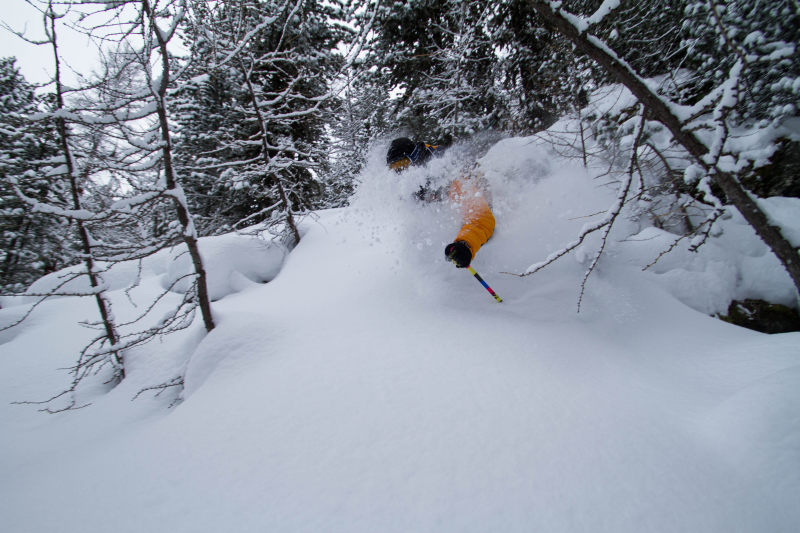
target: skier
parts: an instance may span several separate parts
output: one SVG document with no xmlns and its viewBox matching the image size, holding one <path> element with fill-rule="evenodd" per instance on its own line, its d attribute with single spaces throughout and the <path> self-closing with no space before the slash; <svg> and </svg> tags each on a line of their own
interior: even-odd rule
<svg viewBox="0 0 800 533">
<path fill-rule="evenodd" d="M 469 175 L 451 181 L 446 187 L 433 190 L 429 187 L 421 187 L 414 197 L 423 201 L 441 201 L 446 197 L 461 209 L 463 224 L 454 241 L 446 246 L 444 251 L 446 258 L 460 268 L 467 268 L 482 245 L 486 243 L 493 233 L 495 225 L 495 220 L 490 207 L 486 180 L 481 177 Z M 411 166 L 425 165 L 432 156 L 439 155 L 444 151 L 443 147 L 422 142 L 416 142 L 404 137 L 392 140 L 385 159 L 390 169 L 401 172 Z"/>
</svg>

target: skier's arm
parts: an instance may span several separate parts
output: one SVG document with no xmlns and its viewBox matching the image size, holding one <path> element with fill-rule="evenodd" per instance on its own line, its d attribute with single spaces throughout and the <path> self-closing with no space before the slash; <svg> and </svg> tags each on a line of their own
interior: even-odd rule
<svg viewBox="0 0 800 533">
<path fill-rule="evenodd" d="M 463 214 L 463 225 L 453 242 L 463 241 L 468 246 L 473 257 L 492 235 L 495 227 L 495 219 L 485 194 L 482 190 L 469 180 L 455 180 L 451 185 L 449 191 L 450 198 L 459 205 Z"/>
</svg>

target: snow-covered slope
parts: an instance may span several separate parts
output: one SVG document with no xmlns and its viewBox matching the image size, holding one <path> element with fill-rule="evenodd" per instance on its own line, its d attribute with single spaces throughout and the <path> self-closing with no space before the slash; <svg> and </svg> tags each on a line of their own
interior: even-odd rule
<svg viewBox="0 0 800 533">
<path fill-rule="evenodd" d="M 640 271 L 670 241 L 660 233 L 625 222 L 615 230 L 613 244 L 588 283 L 580 314 L 576 312 L 577 296 L 593 242 L 533 277 L 520 278 L 502 272 L 520 272 L 570 241 L 593 214 L 607 209 L 616 194 L 582 169 L 543 150 L 531 139 L 508 139 L 495 146 L 481 162 L 493 191 L 497 230 L 472 264 L 505 300 L 498 305 L 470 274 L 444 262 L 442 251 L 458 230 L 457 215 L 446 204 L 418 205 L 407 198 L 426 177 L 452 175 L 458 164 L 448 157 L 401 176 L 384 171 L 377 148 L 352 206 L 306 218 L 302 242 L 288 255 L 260 241 L 203 240 L 214 278 L 216 329 L 205 337 L 199 327 L 146 346 L 129 355 L 127 380 L 108 393 L 86 387 L 79 392 L 91 407 L 49 416 L 8 402 L 45 398 L 69 384 L 65 371 L 89 334 L 74 322 L 92 314 L 91 302 L 64 298 L 45 303 L 23 326 L 5 334 L 0 350 L 0 530 L 11 532 L 288 532 L 795 531 L 800 525 L 800 334 L 765 335 L 726 324 L 703 313 L 742 289 L 737 277 L 743 263 L 767 273 L 753 291 L 786 293 L 786 281 L 735 216 L 724 222 L 740 244 L 735 251 L 719 246 L 692 258 L 680 250 L 654 272 Z M 146 301 L 174 271 L 165 256 L 153 261 L 132 298 Z M 181 403 L 168 410 L 173 390 L 129 401 L 141 388 L 163 382 L 178 373 L 186 374 Z M 125 316 L 127 296 L 114 292 L 116 314 Z M 3 322 L 19 314 L 20 306 L 0 310 Z"/>
</svg>

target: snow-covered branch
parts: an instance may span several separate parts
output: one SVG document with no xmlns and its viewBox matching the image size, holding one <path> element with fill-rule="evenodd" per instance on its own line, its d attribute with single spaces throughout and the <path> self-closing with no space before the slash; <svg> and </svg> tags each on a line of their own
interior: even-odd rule
<svg viewBox="0 0 800 533">
<path fill-rule="evenodd" d="M 588 33 L 576 18 L 563 10 L 559 3 L 531 0 L 532 8 L 579 48 L 627 87 L 646 107 L 654 118 L 666 126 L 677 142 L 681 144 L 722 190 L 766 244 L 772 249 L 794 281 L 796 287 L 800 292 L 800 263 L 797 259 L 797 250 L 785 237 L 778 228 L 772 225 L 765 214 L 729 169 L 708 162 L 707 157 L 714 145 L 703 141 L 696 133 L 688 129 L 672 102 L 658 93 L 622 58 L 605 43 L 595 36 Z M 723 105 L 734 97 L 732 85 L 727 91 L 723 89 Z M 729 79 L 738 79 L 737 69 L 733 69 Z M 726 109 L 724 105 L 719 110 Z"/>
</svg>

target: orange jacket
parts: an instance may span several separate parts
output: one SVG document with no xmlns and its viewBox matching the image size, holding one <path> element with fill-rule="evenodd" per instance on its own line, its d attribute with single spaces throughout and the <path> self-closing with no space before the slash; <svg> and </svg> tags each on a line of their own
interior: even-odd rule
<svg viewBox="0 0 800 533">
<path fill-rule="evenodd" d="M 488 193 L 483 178 L 474 178 L 468 177 L 455 180 L 449 186 L 448 195 L 450 199 L 460 207 L 463 218 L 463 226 L 454 240 L 466 242 L 474 257 L 482 245 L 486 243 L 493 233 L 495 225 L 495 220 L 489 202 Z"/>
</svg>

